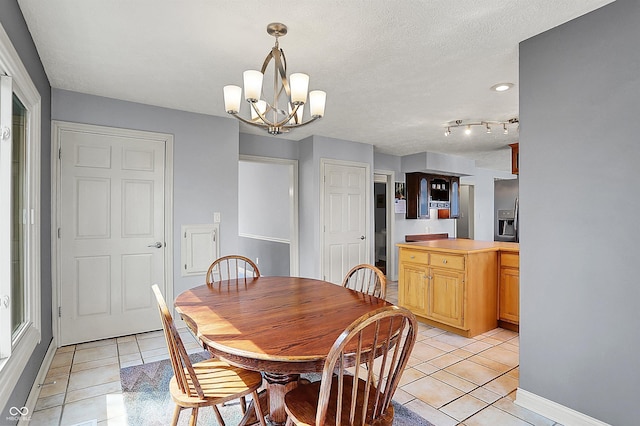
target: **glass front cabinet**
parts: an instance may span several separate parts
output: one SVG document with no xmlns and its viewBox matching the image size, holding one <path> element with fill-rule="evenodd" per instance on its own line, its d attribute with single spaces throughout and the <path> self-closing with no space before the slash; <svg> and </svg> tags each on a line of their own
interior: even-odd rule
<svg viewBox="0 0 640 426">
<path fill-rule="evenodd" d="M 421 172 L 414 172 L 405 174 L 406 180 L 407 202 L 406 219 L 429 219 L 432 213 L 437 212 L 437 218 L 458 218 L 460 214 L 459 191 L 459 178 L 454 176 L 433 175 Z"/>
</svg>

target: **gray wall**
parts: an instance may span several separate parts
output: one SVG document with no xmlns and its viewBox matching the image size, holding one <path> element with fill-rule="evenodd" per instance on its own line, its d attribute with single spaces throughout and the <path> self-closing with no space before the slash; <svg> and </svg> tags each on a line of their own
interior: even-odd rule
<svg viewBox="0 0 640 426">
<path fill-rule="evenodd" d="M 284 139 L 279 137 L 267 135 L 266 131 L 264 136 L 240 133 L 239 138 L 239 149 L 241 155 L 248 155 L 288 159 L 299 159 L 299 141 Z"/>
<path fill-rule="evenodd" d="M 258 265 L 257 265 L 262 276 L 290 276 L 290 245 L 286 243 L 267 241 L 250 238 L 239 237 L 239 242 L 238 254 L 239 253 L 254 260 L 259 259 Z"/>
<path fill-rule="evenodd" d="M 41 97 L 41 209 L 40 213 L 41 233 L 41 339 L 19 380 L 6 405 L 0 412 L 0 419 L 4 419 L 9 416 L 8 409 L 13 406 L 22 407 L 26 401 L 47 349 L 52 339 L 52 321 L 51 300 L 52 296 L 51 277 L 51 235 L 50 162 L 50 143 L 51 89 L 47 78 L 21 12 L 16 1 L 12 0 L 2 0 L 0 4 L 0 22 L 25 66 Z"/>
<path fill-rule="evenodd" d="M 220 247 L 221 255 L 236 253 L 238 249 L 238 161 L 239 157 L 238 122 L 232 118 L 223 118 L 168 109 L 61 90 L 52 89 L 52 118 L 58 120 L 174 134 L 174 244 L 173 250 L 174 260 L 174 295 L 203 282 L 203 277 L 182 277 L 180 271 L 180 225 L 213 223 L 213 212 L 221 212 L 220 235 Z"/>
<path fill-rule="evenodd" d="M 640 180 L 640 146 L 638 142 L 638 115 L 640 107 L 640 4 L 637 0 L 619 0 L 596 11 L 523 42 L 520 47 L 520 185 L 522 217 L 521 264 L 520 388 L 613 425 L 635 425 L 640 417 L 637 391 L 640 384 L 640 287 L 635 266 L 638 262 L 640 196 L 637 185 Z"/>
</svg>

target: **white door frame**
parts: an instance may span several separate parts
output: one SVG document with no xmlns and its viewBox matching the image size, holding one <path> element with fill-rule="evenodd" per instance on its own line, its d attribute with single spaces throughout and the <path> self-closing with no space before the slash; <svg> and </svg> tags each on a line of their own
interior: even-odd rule
<svg viewBox="0 0 640 426">
<path fill-rule="evenodd" d="M 61 182 L 60 157 L 59 159 L 61 131 L 78 131 L 161 141 L 165 142 L 165 195 L 164 199 L 165 211 L 165 222 L 164 227 L 166 247 L 164 251 L 164 258 L 165 269 L 164 276 L 166 287 L 164 291 L 166 300 L 173 300 L 173 256 L 174 252 L 173 223 L 173 135 L 169 134 L 78 123 L 52 120 L 51 179 L 51 201 L 52 205 L 51 230 L 52 306 L 52 328 L 54 340 L 58 346 L 60 339 L 60 323 L 57 309 L 60 305 L 61 284 L 60 280 L 61 266 L 60 240 L 58 236 L 58 230 L 61 226 L 60 213 Z"/>
<path fill-rule="evenodd" d="M 290 226 L 290 275 L 294 277 L 299 275 L 299 233 L 298 210 L 298 160 L 285 159 L 270 157 L 266 157 L 240 154 L 239 161 L 251 161 L 255 162 L 285 165 L 289 166 L 289 188 L 290 194 L 289 198 Z"/>
<path fill-rule="evenodd" d="M 366 214 L 365 223 L 365 238 L 368 242 L 372 240 L 372 222 L 371 218 L 373 209 L 372 198 L 373 183 L 370 164 L 358 162 L 325 158 L 320 158 L 320 176 L 319 180 L 320 184 L 319 217 L 320 248 L 319 265 L 320 277 L 325 277 L 324 264 L 325 232 L 323 231 L 326 224 L 324 215 L 325 207 L 324 199 L 325 197 L 325 187 L 324 183 L 325 171 L 325 165 L 330 164 L 342 166 L 365 167 L 365 210 Z M 365 253 L 365 262 L 370 264 L 374 248 L 370 243 L 369 248 Z"/>
<path fill-rule="evenodd" d="M 394 214 L 395 196 L 395 172 L 390 170 L 378 170 L 374 170 L 374 175 L 385 175 L 386 191 L 386 210 L 387 232 L 386 236 L 387 252 L 386 276 L 391 280 L 393 280 L 395 276 L 397 279 L 397 268 L 396 255 L 397 251 L 394 245 L 395 213 Z M 375 248 L 375 240 L 373 244 Z"/>
</svg>

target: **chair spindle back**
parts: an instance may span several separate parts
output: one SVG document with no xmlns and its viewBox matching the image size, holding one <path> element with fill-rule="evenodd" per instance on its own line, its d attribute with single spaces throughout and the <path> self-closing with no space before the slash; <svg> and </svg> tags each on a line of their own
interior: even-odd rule
<svg viewBox="0 0 640 426">
<path fill-rule="evenodd" d="M 366 264 L 361 264 L 353 267 L 346 275 L 341 286 L 348 288 L 367 294 L 383 299 L 386 299 L 386 277 L 379 269 L 372 265 Z"/>
</svg>

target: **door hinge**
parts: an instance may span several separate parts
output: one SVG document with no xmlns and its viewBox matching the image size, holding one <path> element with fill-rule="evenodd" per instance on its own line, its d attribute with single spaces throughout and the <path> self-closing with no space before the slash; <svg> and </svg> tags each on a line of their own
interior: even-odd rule
<svg viewBox="0 0 640 426">
<path fill-rule="evenodd" d="M 61 238 L 61 228 L 58 228 L 57 231 L 57 237 L 60 238 Z"/>
<path fill-rule="evenodd" d="M 61 315 L 61 307 L 59 307 L 58 310 L 58 316 L 60 319 Z"/>
<path fill-rule="evenodd" d="M 187 270 L 187 264 L 185 264 L 184 267 L 185 270 Z"/>
<path fill-rule="evenodd" d="M 61 148 L 59 148 L 58 153 L 58 158 L 61 159 Z"/>
</svg>

